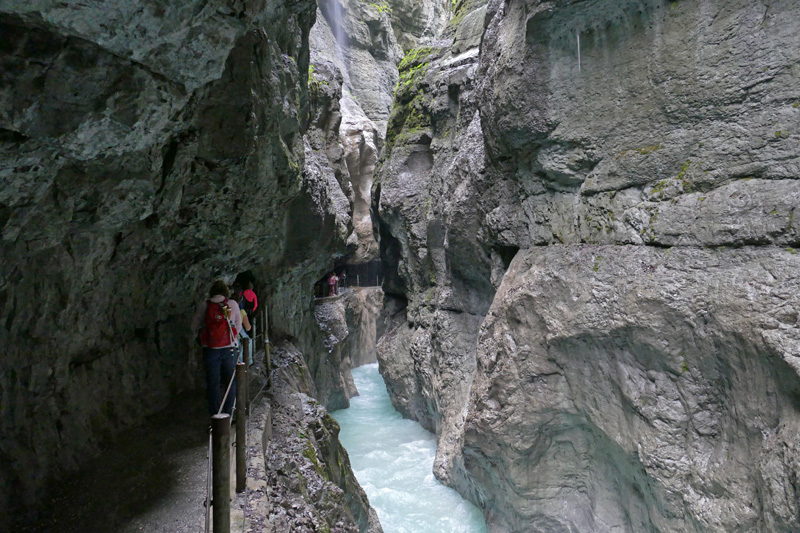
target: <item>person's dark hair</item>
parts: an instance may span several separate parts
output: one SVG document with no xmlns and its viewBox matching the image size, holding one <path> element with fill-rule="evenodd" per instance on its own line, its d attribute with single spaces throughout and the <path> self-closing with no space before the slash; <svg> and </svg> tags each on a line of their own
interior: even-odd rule
<svg viewBox="0 0 800 533">
<path fill-rule="evenodd" d="M 229 298 L 230 294 L 227 284 L 222 280 L 217 280 L 213 282 L 209 291 L 209 297 L 213 297 L 217 295 L 222 295 L 226 298 Z"/>
</svg>

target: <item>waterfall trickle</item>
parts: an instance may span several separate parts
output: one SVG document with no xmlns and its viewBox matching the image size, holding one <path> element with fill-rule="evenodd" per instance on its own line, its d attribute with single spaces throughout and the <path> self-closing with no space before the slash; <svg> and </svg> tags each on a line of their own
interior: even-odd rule
<svg viewBox="0 0 800 533">
<path fill-rule="evenodd" d="M 345 79 L 346 84 L 349 83 L 347 58 L 345 52 L 349 44 L 347 34 L 344 27 L 345 19 L 345 8 L 339 0 L 324 0 L 320 7 L 324 6 L 323 13 L 334 37 L 336 45 L 336 57 L 338 60 L 338 65 Z"/>
<path fill-rule="evenodd" d="M 347 450 L 355 474 L 377 512 L 385 533 L 449 533 L 481 533 L 487 531 L 485 521 L 479 510 L 453 490 L 443 485 L 434 478 L 432 470 L 436 447 L 436 438 L 414 421 L 403 419 L 392 405 L 376 363 L 353 369 L 352 374 L 360 395 L 352 399 L 350 408 L 331 413 L 341 426 L 340 440 Z"/>
<path fill-rule="evenodd" d="M 327 8 L 328 17 L 326 17 L 336 40 L 340 47 L 346 46 L 346 35 L 344 29 L 344 6 L 337 0 L 323 0 Z"/>
</svg>

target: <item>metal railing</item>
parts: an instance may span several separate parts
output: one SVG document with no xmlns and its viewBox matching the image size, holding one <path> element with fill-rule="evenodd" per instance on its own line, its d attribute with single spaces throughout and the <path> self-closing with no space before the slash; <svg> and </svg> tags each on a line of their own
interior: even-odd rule
<svg viewBox="0 0 800 533">
<path fill-rule="evenodd" d="M 242 338 L 243 350 L 242 359 L 237 361 L 235 371 L 229 382 L 218 412 L 212 418 L 209 433 L 208 463 L 205 507 L 205 532 L 209 533 L 212 524 L 214 533 L 231 533 L 231 475 L 232 459 L 230 451 L 232 415 L 222 412 L 234 383 L 238 383 L 232 411 L 235 416 L 235 489 L 237 493 L 245 492 L 243 511 L 242 532 L 245 529 L 248 497 L 247 490 L 247 431 L 250 415 L 249 373 L 247 361 L 259 338 L 261 338 L 265 349 L 265 362 L 268 378 L 254 398 L 258 398 L 265 389 L 271 385 L 270 371 L 271 367 L 269 338 L 265 335 L 253 331 L 253 338 Z M 265 310 L 262 314 L 266 325 L 267 314 Z"/>
</svg>

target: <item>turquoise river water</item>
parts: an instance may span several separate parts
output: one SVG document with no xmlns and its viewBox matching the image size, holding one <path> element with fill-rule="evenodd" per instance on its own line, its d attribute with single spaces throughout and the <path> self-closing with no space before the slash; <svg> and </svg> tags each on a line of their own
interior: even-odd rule
<svg viewBox="0 0 800 533">
<path fill-rule="evenodd" d="M 351 399 L 351 407 L 331 414 L 341 426 L 340 440 L 346 449 L 356 476 L 378 514 L 384 533 L 485 533 L 487 529 L 483 516 L 477 508 L 453 490 L 441 484 L 432 474 L 436 443 L 435 436 L 421 427 L 418 423 L 404 419 L 392 406 L 377 364 L 372 364 L 353 369 L 352 374 L 360 395 Z"/>
</svg>

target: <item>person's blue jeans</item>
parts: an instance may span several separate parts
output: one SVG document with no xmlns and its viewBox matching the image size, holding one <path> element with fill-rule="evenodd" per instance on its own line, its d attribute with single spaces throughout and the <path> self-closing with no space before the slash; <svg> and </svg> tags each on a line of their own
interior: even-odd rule
<svg viewBox="0 0 800 533">
<path fill-rule="evenodd" d="M 209 413 L 213 416 L 218 413 L 227 386 L 235 372 L 236 361 L 238 353 L 236 347 L 216 348 L 204 347 L 207 392 Z M 236 384 L 234 380 L 224 406 L 223 413 L 232 414 L 233 406 L 236 395 Z"/>
</svg>

